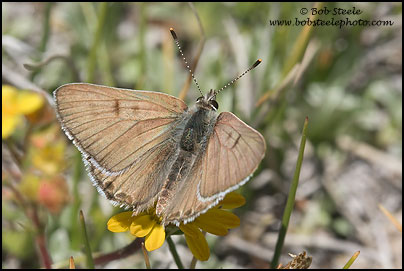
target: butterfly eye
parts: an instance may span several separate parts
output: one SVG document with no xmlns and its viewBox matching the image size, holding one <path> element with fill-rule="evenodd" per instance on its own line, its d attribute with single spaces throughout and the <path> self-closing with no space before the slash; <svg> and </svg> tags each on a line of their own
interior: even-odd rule
<svg viewBox="0 0 404 271">
<path fill-rule="evenodd" d="M 219 106 L 217 102 L 218 101 L 212 100 L 211 99 L 210 104 L 217 110 Z"/>
<path fill-rule="evenodd" d="M 199 96 L 201 97 L 198 97 L 196 101 L 198 102 L 199 101 L 203 99 L 203 96 Z"/>
</svg>

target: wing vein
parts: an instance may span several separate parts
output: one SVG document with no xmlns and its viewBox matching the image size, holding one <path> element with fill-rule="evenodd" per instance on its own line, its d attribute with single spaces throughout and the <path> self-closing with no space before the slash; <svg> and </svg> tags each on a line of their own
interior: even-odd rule
<svg viewBox="0 0 404 271">
<path fill-rule="evenodd" d="M 107 148 L 108 147 L 115 143 L 116 143 L 117 140 L 127 133 L 134 127 L 139 123 L 136 123 L 133 125 L 120 135 L 116 138 L 114 139 L 112 143 L 101 150 L 95 155 L 97 155 Z M 166 123 L 159 125 L 149 129 L 141 134 L 136 135 L 135 137 L 131 138 L 131 140 L 134 140 L 140 136 L 144 133 L 148 132 L 161 127 L 167 125 Z M 103 156 L 105 157 L 100 160 L 101 163 L 114 149 L 114 147 L 112 147 L 112 149 L 107 153 Z M 151 140 L 151 141 L 160 137 L 161 135 L 160 133 L 160 135 Z M 142 145 L 139 149 L 143 147 Z M 134 154 L 133 152 L 131 155 Z M 123 147 L 125 147 L 124 145 Z M 116 151 L 118 151 L 117 149 Z"/>
<path fill-rule="evenodd" d="M 119 161 L 119 162 L 110 167 L 113 168 L 115 167 L 130 156 L 137 152 L 139 150 L 143 148 L 151 143 L 156 139 L 160 138 L 162 135 L 162 134 L 154 138 L 147 142 L 146 142 L 140 147 L 130 153 L 125 157 L 120 160 Z M 149 150 L 147 151 L 145 152 L 147 152 L 151 151 Z M 138 157 L 137 161 L 139 159 Z M 133 164 L 135 162 L 134 160 Z"/>
</svg>

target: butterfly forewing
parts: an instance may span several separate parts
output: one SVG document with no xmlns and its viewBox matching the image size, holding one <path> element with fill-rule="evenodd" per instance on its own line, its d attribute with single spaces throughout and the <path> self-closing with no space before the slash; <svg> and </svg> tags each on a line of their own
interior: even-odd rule
<svg viewBox="0 0 404 271">
<path fill-rule="evenodd" d="M 141 91 L 133 91 L 86 84 L 70 84 L 61 87 L 55 91 L 55 96 L 58 114 L 64 129 L 68 135 L 85 155 L 90 157 L 93 164 L 112 174 L 122 172 L 139 159 L 149 150 L 171 136 L 170 131 L 176 122 L 187 107 L 184 102 L 176 98 L 162 93 Z"/>
<path fill-rule="evenodd" d="M 149 207 L 154 203 L 150 200 L 159 192 L 164 181 L 163 176 L 168 174 L 172 158 L 176 151 L 176 130 L 184 112 L 187 108 L 184 102 L 174 97 L 162 93 L 119 89 L 88 84 L 68 84 L 57 89 L 54 93 L 58 115 L 64 130 L 68 136 L 81 151 L 92 179 L 99 189 L 110 199 L 116 202 L 142 210 Z"/>
</svg>

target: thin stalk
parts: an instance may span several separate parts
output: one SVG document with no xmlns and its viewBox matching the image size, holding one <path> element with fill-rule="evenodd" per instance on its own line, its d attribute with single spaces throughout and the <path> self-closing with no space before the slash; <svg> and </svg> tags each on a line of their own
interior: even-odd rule
<svg viewBox="0 0 404 271">
<path fill-rule="evenodd" d="M 49 38 L 50 26 L 50 22 L 51 8 L 53 4 L 54 3 L 49 2 L 45 4 L 45 9 L 43 25 L 43 31 L 41 41 L 39 45 L 38 51 L 41 53 L 41 58 L 43 55 L 43 54 L 46 50 L 46 46 L 48 42 Z M 31 75 L 31 81 L 33 81 L 33 80 L 38 73 L 40 71 L 34 71 Z M 38 60 L 40 59 L 35 59 Z"/>
<path fill-rule="evenodd" d="M 95 257 L 94 260 L 95 264 L 100 265 L 102 265 L 118 259 L 122 259 L 131 255 L 132 255 L 140 249 L 141 249 L 141 240 L 142 239 L 138 238 L 133 241 L 133 242 L 126 246 L 122 248 L 112 252 Z"/>
<path fill-rule="evenodd" d="M 190 268 L 191 269 L 195 269 L 196 267 L 197 260 L 194 255 L 191 261 Z"/>
<path fill-rule="evenodd" d="M 380 204 L 378 206 L 380 210 L 384 213 L 394 226 L 401 232 L 402 232 L 402 226 L 400 222 L 386 209 Z"/>
<path fill-rule="evenodd" d="M 48 64 L 54 60 L 60 59 L 64 61 L 70 69 L 72 72 L 74 82 L 75 81 L 80 81 L 80 78 L 79 73 L 74 63 L 71 58 L 68 57 L 63 55 L 54 55 L 40 62 L 32 64 L 27 63 L 23 64 L 24 68 L 31 71 L 35 71 L 40 69 Z"/>
<path fill-rule="evenodd" d="M 198 26 L 202 37 L 199 43 L 197 53 L 195 58 L 191 67 L 191 69 L 195 74 L 199 60 L 205 44 L 205 32 L 200 18 L 195 7 L 194 6 L 192 2 L 188 2 L 189 5 L 197 20 Z M 190 73 L 178 97 L 184 101 L 189 90 L 192 79 L 192 75 Z"/>
<path fill-rule="evenodd" d="M 35 240 L 38 247 L 39 257 L 41 258 L 44 268 L 51 269 L 52 261 L 46 246 L 46 240 L 44 231 L 44 227 L 41 223 L 38 216 L 37 209 L 36 205 L 29 206 L 21 194 L 19 190 L 14 187 L 13 183 L 4 182 L 4 185 L 12 191 L 16 198 L 18 203 L 24 211 L 28 217 L 32 220 L 32 222 L 36 229 L 35 235 Z"/>
<path fill-rule="evenodd" d="M 143 72 L 138 80 L 137 79 L 135 85 L 134 89 L 143 89 L 148 77 L 147 72 L 147 61 L 145 36 L 146 34 L 146 19 L 147 21 L 146 14 L 147 14 L 146 7 L 147 4 L 143 2 L 139 3 L 138 2 L 139 8 L 139 16 L 138 28 L 139 32 L 138 37 L 139 47 L 140 65 L 140 69 L 145 72 Z"/>
<path fill-rule="evenodd" d="M 180 259 L 178 254 L 174 243 L 170 236 L 168 236 L 167 239 L 166 239 L 169 246 L 169 249 L 170 251 L 173 256 L 174 260 L 176 263 L 178 268 L 180 269 L 184 269 L 184 267 Z"/>
<path fill-rule="evenodd" d="M 69 260 L 69 269 L 76 269 L 74 259 L 72 255 Z"/>
<path fill-rule="evenodd" d="M 87 82 L 91 84 L 94 80 L 95 69 L 97 58 L 97 51 L 99 47 L 106 19 L 106 15 L 108 10 L 108 2 L 102 2 L 100 7 L 100 11 L 98 17 L 97 29 L 96 29 L 89 54 L 87 70 Z"/>
<path fill-rule="evenodd" d="M 151 267 L 149 259 L 146 248 L 145 249 L 145 245 L 143 241 L 142 244 L 142 249 L 144 257 L 146 269 L 151 269 Z"/>
<path fill-rule="evenodd" d="M 287 60 L 282 73 L 284 78 L 287 74 L 288 74 L 295 64 L 299 62 L 307 46 L 310 36 L 315 26 L 306 24 L 303 28 L 296 40 L 290 52 L 291 52 Z M 313 8 L 315 8 L 319 10 L 323 7 L 323 3 L 321 2 L 316 2 Z M 310 16 L 310 21 L 315 21 L 319 15 L 318 16 L 318 13 L 314 15 L 312 13 Z"/>
<path fill-rule="evenodd" d="M 355 252 L 353 256 L 350 259 L 345 265 L 343 268 L 344 269 L 349 269 L 349 268 L 354 262 L 359 255 L 360 253 L 360 251 L 356 251 L 358 252 Z"/>
<path fill-rule="evenodd" d="M 85 250 L 87 261 L 87 267 L 90 269 L 95 269 L 94 264 L 92 256 L 91 249 L 89 242 L 87 233 L 86 228 L 84 216 L 82 210 L 80 210 L 80 220 L 82 228 L 83 238 L 84 242 Z"/>
<path fill-rule="evenodd" d="M 33 222 L 37 229 L 36 242 L 38 246 L 41 257 L 43 264 L 46 269 L 51 269 L 52 261 L 49 254 L 48 250 L 46 246 L 46 242 L 45 238 L 44 227 L 41 223 L 39 219 L 36 206 L 32 206 L 32 218 Z"/>
<path fill-rule="evenodd" d="M 50 25 L 50 20 L 51 8 L 53 3 L 49 2 L 45 4 L 45 12 L 43 28 L 43 35 L 41 41 L 41 43 L 39 49 L 41 52 L 45 52 L 47 43 L 49 39 Z"/>
<path fill-rule="evenodd" d="M 271 264 L 271 268 L 276 268 L 278 264 L 284 242 L 289 222 L 291 214 L 293 210 L 296 192 L 297 190 L 299 179 L 301 166 L 302 164 L 305 145 L 306 139 L 306 132 L 308 124 L 308 117 L 306 117 L 304 124 L 302 135 L 296 167 L 294 177 L 291 186 L 285 209 L 283 216 L 281 228 L 279 233 L 273 258 Z"/>
<path fill-rule="evenodd" d="M 276 85 L 275 89 L 279 87 L 282 83 L 288 76 L 300 61 L 306 50 L 308 45 L 309 39 L 314 28 L 312 25 L 305 25 L 299 34 L 295 41 L 291 50 L 290 51 L 291 53 L 285 62 L 282 73 L 281 82 Z M 261 104 L 269 99 L 273 93 L 273 88 L 264 93 L 259 100 L 256 105 L 257 106 L 261 105 Z M 323 2 L 315 2 L 314 7 L 318 10 L 323 7 Z M 310 15 L 310 21 L 317 20 L 318 14 L 314 15 Z"/>
<path fill-rule="evenodd" d="M 79 183 L 82 173 L 82 160 L 81 155 L 79 151 L 75 151 L 74 158 L 74 167 L 72 180 L 73 184 L 72 195 L 73 193 L 73 202 L 70 213 L 71 217 L 71 221 L 76 221 L 77 217 L 77 213 L 79 212 L 81 204 L 81 199 L 79 191 Z M 76 223 L 72 223 L 70 228 L 71 242 L 71 247 L 74 249 L 79 249 L 81 244 L 80 224 Z"/>
</svg>

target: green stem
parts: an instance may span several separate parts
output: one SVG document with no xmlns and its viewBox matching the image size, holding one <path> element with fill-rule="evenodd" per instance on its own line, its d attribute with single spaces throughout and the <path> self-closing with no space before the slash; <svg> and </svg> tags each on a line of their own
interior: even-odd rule
<svg viewBox="0 0 404 271">
<path fill-rule="evenodd" d="M 284 78 L 297 62 L 298 63 L 303 55 L 308 43 L 311 33 L 315 27 L 312 25 L 305 25 L 296 39 L 294 44 L 290 52 L 291 52 L 285 63 L 283 71 L 283 76 Z M 321 2 L 316 2 L 313 7 L 319 10 L 323 7 L 323 3 Z M 315 21 L 319 15 L 318 16 L 318 13 L 314 15 L 312 13 L 310 16 L 310 21 Z"/>
<path fill-rule="evenodd" d="M 271 268 L 276 268 L 278 264 L 287 230 L 291 214 L 293 210 L 296 192 L 297 190 L 299 179 L 301 166 L 302 164 L 305 145 L 306 139 L 306 133 L 308 122 L 308 117 L 306 117 L 304 124 L 302 135 L 296 167 L 294 176 L 287 201 L 283 217 L 282 222 L 281 228 L 279 233 L 273 258 L 271 264 Z"/>
<path fill-rule="evenodd" d="M 142 71 L 145 71 L 141 75 L 135 82 L 135 89 L 143 89 L 145 83 L 147 79 L 147 68 L 146 47 L 145 39 L 146 27 L 146 3 L 142 2 L 141 2 L 137 5 L 139 5 L 139 20 L 138 24 L 139 34 L 138 33 L 139 48 L 140 66 Z"/>
<path fill-rule="evenodd" d="M 99 46 L 103 31 L 106 19 L 106 15 L 108 10 L 108 2 L 103 2 L 99 4 L 101 5 L 100 10 L 98 17 L 97 29 L 96 29 L 94 38 L 93 39 L 88 60 L 87 73 L 87 79 L 88 83 L 93 83 L 94 79 L 95 66 L 97 58 L 97 50 Z"/>
<path fill-rule="evenodd" d="M 87 261 L 87 267 L 90 269 L 95 269 L 94 264 L 92 256 L 91 249 L 88 238 L 86 228 L 84 216 L 82 210 L 80 210 L 80 220 L 82 228 L 83 237 L 84 241 L 86 255 Z"/>
<path fill-rule="evenodd" d="M 73 61 L 69 57 L 62 55 L 54 55 L 40 62 L 33 64 L 26 63 L 22 65 L 28 70 L 33 71 L 35 72 L 45 66 L 49 63 L 54 60 L 60 59 L 64 61 L 70 69 L 71 69 L 74 81 L 80 81 L 80 78 L 79 73 Z"/>
<path fill-rule="evenodd" d="M 39 48 L 40 52 L 45 52 L 47 43 L 49 38 L 50 26 L 50 20 L 51 8 L 53 3 L 49 2 L 45 4 L 45 12 L 43 30 L 43 35 L 41 41 L 40 47 Z"/>
<path fill-rule="evenodd" d="M 116 84 L 113 76 L 110 58 L 111 54 L 108 53 L 108 49 L 107 48 L 105 40 L 104 42 L 102 42 L 100 50 L 101 50 L 101 54 L 100 61 L 101 67 L 104 72 L 103 75 L 104 78 L 105 76 L 105 81 L 108 86 L 115 86 Z"/>
<path fill-rule="evenodd" d="M 40 44 L 38 50 L 41 54 L 39 58 L 34 59 L 38 60 L 43 57 L 43 53 L 45 52 L 48 40 L 49 40 L 50 24 L 51 6 L 52 8 L 53 3 L 49 2 L 45 4 L 44 18 L 43 25 L 43 32 Z M 38 73 L 40 71 L 34 71 L 31 75 L 31 81 L 33 81 L 35 77 Z"/>
<path fill-rule="evenodd" d="M 52 261 L 46 245 L 45 232 L 45 227 L 41 222 L 39 218 L 36 205 L 31 206 L 31 216 L 33 223 L 36 227 L 37 228 L 36 235 L 36 242 L 38 246 L 41 258 L 45 269 L 51 269 Z"/>
<path fill-rule="evenodd" d="M 178 268 L 180 269 L 184 269 L 184 267 L 180 259 L 178 254 L 174 243 L 170 236 L 168 236 L 167 239 L 166 239 L 169 246 L 169 249 L 170 251 L 173 256 L 174 260 L 176 263 Z"/>
<path fill-rule="evenodd" d="M 79 191 L 79 184 L 82 173 L 82 160 L 81 155 L 79 151 L 75 151 L 74 158 L 74 165 L 72 181 L 73 185 L 72 191 L 73 197 L 73 202 L 70 213 L 71 216 L 70 221 L 76 221 L 77 217 L 77 213 L 79 212 L 81 204 L 81 197 Z M 71 223 L 70 231 L 71 247 L 76 250 L 80 248 L 81 242 L 80 225 L 77 223 Z"/>
<path fill-rule="evenodd" d="M 359 255 L 360 253 L 360 251 L 356 251 L 358 252 L 355 252 L 353 256 L 350 259 L 345 265 L 343 268 L 344 269 L 349 269 L 349 268 L 354 262 Z"/>
</svg>

